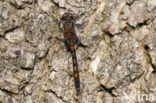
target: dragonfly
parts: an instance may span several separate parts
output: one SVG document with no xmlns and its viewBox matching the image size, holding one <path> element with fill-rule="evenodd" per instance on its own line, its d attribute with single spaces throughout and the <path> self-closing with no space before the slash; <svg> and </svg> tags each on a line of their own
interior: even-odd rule
<svg viewBox="0 0 156 103">
<path fill-rule="evenodd" d="M 80 81 L 79 76 L 78 63 L 76 53 L 77 48 L 80 47 L 80 46 L 86 48 L 84 47 L 88 47 L 86 45 L 82 44 L 77 35 L 76 34 L 75 26 L 81 26 L 78 24 L 76 24 L 76 21 L 78 17 L 73 14 L 74 13 L 67 12 L 65 13 L 64 13 L 60 19 L 59 27 L 60 27 L 60 23 L 64 24 L 63 25 L 63 27 L 61 28 L 59 28 L 62 33 L 63 31 L 63 41 L 68 52 L 70 52 L 72 57 L 73 66 L 73 70 L 74 76 L 75 86 L 77 94 L 78 96 L 80 93 Z"/>
</svg>

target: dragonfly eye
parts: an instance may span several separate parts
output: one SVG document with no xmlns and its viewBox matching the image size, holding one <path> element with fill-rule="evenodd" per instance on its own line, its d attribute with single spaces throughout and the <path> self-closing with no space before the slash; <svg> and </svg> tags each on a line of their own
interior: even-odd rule
<svg viewBox="0 0 156 103">
<path fill-rule="evenodd" d="M 72 15 L 69 16 L 73 19 L 75 17 Z"/>
<path fill-rule="evenodd" d="M 65 13 L 63 16 L 62 14 L 61 20 L 65 20 L 66 16 Z"/>
</svg>

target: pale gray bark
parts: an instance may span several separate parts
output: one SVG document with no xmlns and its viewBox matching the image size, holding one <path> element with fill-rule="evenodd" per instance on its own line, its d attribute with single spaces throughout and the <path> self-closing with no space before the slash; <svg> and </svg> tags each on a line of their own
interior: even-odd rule
<svg viewBox="0 0 156 103">
<path fill-rule="evenodd" d="M 137 103 L 156 102 L 156 0 L 0 0 L 0 103 Z M 81 48 L 77 48 L 77 55 L 80 73 L 81 93 L 80 97 L 76 95 L 71 57 L 69 52 L 67 52 L 63 42 L 56 38 L 63 38 L 63 34 L 58 29 L 59 19 L 63 13 L 68 11 L 72 12 L 80 16 L 79 17 L 78 24 L 85 24 L 80 28 L 76 28 L 76 32 L 82 43 L 86 44 L 89 47 L 85 49 Z"/>
</svg>

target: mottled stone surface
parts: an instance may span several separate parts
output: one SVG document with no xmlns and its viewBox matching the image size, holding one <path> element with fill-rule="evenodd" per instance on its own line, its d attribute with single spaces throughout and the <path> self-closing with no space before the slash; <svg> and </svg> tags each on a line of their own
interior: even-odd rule
<svg viewBox="0 0 156 103">
<path fill-rule="evenodd" d="M 137 103 L 156 102 L 156 4 L 155 0 L 0 0 L 0 103 Z M 86 49 L 82 48 L 77 48 L 77 56 L 80 74 L 80 89 L 81 93 L 78 97 L 76 93 L 73 75 L 72 60 L 70 53 L 66 49 L 63 42 L 60 40 L 63 38 L 63 34 L 59 32 L 58 25 L 60 16 L 67 11 L 72 12 L 79 16 L 79 20 L 75 23 L 84 25 L 81 27 L 76 27 L 77 34 L 82 43 L 88 46 Z"/>
</svg>

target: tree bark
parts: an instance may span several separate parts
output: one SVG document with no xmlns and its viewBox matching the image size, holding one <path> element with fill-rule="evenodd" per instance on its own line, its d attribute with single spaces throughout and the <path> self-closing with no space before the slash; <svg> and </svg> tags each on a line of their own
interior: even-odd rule
<svg viewBox="0 0 156 103">
<path fill-rule="evenodd" d="M 0 0 L 0 103 L 143 103 L 156 102 L 156 0 Z M 60 17 L 66 12 L 71 12 L 79 16 L 77 24 L 83 24 L 83 27 L 76 27 L 76 32 L 78 37 L 82 43 L 88 46 L 86 49 L 80 47 L 76 50 L 80 76 L 80 96 L 76 95 L 73 73 L 72 60 L 71 54 L 67 50 L 62 40 L 63 38 L 63 33 L 59 32 L 58 25 L 60 21 Z"/>
</svg>

